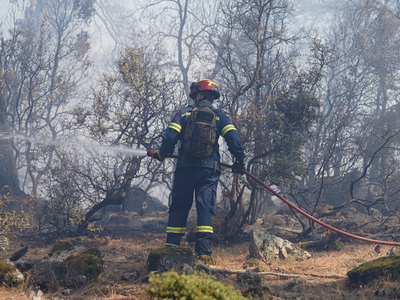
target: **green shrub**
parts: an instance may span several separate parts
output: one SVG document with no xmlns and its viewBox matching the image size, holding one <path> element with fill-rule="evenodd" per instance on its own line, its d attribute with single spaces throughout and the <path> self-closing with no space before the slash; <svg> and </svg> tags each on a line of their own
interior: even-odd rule
<svg viewBox="0 0 400 300">
<path fill-rule="evenodd" d="M 177 299 L 194 300 L 219 299 L 226 300 L 245 299 L 238 290 L 235 290 L 232 286 L 213 280 L 213 278 L 204 273 L 188 275 L 183 274 L 181 275 L 174 271 L 171 271 L 160 274 L 152 275 L 149 279 L 151 286 L 147 290 L 150 296 L 159 299 Z"/>
<path fill-rule="evenodd" d="M 22 207 L 13 207 L 15 202 L 10 195 L 6 194 L 1 194 L 2 191 L 0 191 L 1 200 L 0 203 L 0 250 L 5 250 L 9 243 L 9 238 L 16 235 L 29 227 L 29 217 L 27 213 L 25 213 Z M 5 188 L 8 189 L 8 186 L 4 186 L 3 189 Z M 21 203 L 25 200 L 21 199 Z"/>
</svg>

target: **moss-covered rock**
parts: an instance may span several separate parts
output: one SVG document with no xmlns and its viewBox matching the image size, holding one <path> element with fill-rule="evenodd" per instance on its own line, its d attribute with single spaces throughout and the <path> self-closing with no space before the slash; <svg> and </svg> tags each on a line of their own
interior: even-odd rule
<svg viewBox="0 0 400 300">
<path fill-rule="evenodd" d="M 148 261 L 149 263 L 153 263 L 154 261 L 159 259 L 161 256 L 173 253 L 189 254 L 193 253 L 193 250 L 191 248 L 179 247 L 161 247 L 163 248 L 158 248 L 151 251 L 150 252 L 148 257 Z"/>
<path fill-rule="evenodd" d="M 4 261 L 4 258 L 0 259 L 0 281 L 3 281 L 5 277 L 5 276 L 8 272 L 16 270 L 16 267 L 9 264 Z"/>
<path fill-rule="evenodd" d="M 88 282 L 89 281 L 96 280 L 102 271 L 104 262 L 102 258 L 101 252 L 96 248 L 90 248 L 80 253 L 69 257 L 61 264 L 61 269 L 66 277 L 66 282 L 67 286 L 78 287 Z"/>
<path fill-rule="evenodd" d="M 0 258 L 0 285 L 15 286 L 23 282 L 24 278 L 23 276 L 17 269 L 10 261 L 3 258 Z"/>
<path fill-rule="evenodd" d="M 243 294 L 244 297 L 252 299 L 254 298 L 269 299 L 269 297 L 266 297 L 265 293 L 271 294 L 270 288 L 266 286 L 258 286 L 254 287 L 251 287 L 244 291 Z"/>
<path fill-rule="evenodd" d="M 31 270 L 29 280 L 31 285 L 40 287 L 41 291 L 57 291 L 60 287 L 73 288 L 81 287 L 90 281 L 96 280 L 103 269 L 104 260 L 103 259 L 100 250 L 96 248 L 87 248 L 83 246 L 78 246 L 74 247 L 70 242 L 65 244 L 56 244 L 40 263 L 36 264 Z"/>
<path fill-rule="evenodd" d="M 337 240 L 336 240 L 334 241 L 333 241 L 327 245 L 327 247 L 328 251 L 333 252 L 337 251 L 338 252 L 343 250 L 344 248 L 344 244 L 341 242 Z"/>
<path fill-rule="evenodd" d="M 59 242 L 55 243 L 50 251 L 49 250 L 48 256 L 50 257 L 54 255 L 55 254 L 59 254 L 64 251 L 69 251 L 74 249 L 74 248 L 73 244 L 67 241 L 63 241 L 65 242 Z"/>
<path fill-rule="evenodd" d="M 244 272 L 244 273 L 237 276 L 237 281 L 241 283 L 244 283 L 255 286 L 259 286 L 261 283 L 261 277 L 257 272 L 250 270 L 248 270 Z"/>
<path fill-rule="evenodd" d="M 191 248 L 179 247 L 165 247 L 152 250 L 149 254 L 148 259 L 149 271 L 157 271 L 164 272 L 172 270 L 178 271 L 182 271 L 189 266 L 189 267 L 194 268 L 194 266 L 197 261 L 196 255 Z"/>
<path fill-rule="evenodd" d="M 372 261 L 367 262 L 349 271 L 347 274 L 353 282 L 358 283 L 366 284 L 375 279 L 383 279 L 387 280 L 394 281 L 400 280 L 400 256 L 394 256 L 392 257 L 381 257 Z"/>
</svg>

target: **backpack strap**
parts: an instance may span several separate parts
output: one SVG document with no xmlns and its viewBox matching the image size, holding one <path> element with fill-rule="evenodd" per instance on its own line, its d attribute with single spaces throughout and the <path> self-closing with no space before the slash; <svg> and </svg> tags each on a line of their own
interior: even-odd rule
<svg viewBox="0 0 400 300">
<path fill-rule="evenodd" d="M 188 154 L 186 151 L 182 156 L 180 160 L 179 159 L 179 163 L 184 164 L 185 160 L 186 161 Z M 189 105 L 189 107 L 192 107 L 192 111 L 191 111 L 192 113 L 195 108 L 195 106 L 193 105 Z M 184 136 L 183 136 L 182 143 L 182 145 L 185 141 L 184 140 Z M 184 135 L 185 132 L 183 130 L 183 135 Z M 187 124 L 186 125 L 187 127 Z M 186 128 L 185 129 L 186 131 Z"/>
</svg>

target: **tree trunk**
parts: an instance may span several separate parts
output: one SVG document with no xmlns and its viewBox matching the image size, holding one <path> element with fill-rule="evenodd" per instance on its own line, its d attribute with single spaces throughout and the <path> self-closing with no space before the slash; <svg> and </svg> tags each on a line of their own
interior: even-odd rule
<svg viewBox="0 0 400 300">
<path fill-rule="evenodd" d="M 86 213 L 84 218 L 81 223 L 78 227 L 76 234 L 82 234 L 87 227 L 91 219 L 96 212 L 105 207 L 109 205 L 122 205 L 126 197 L 129 192 L 131 187 L 131 183 L 134 176 L 138 171 L 140 167 L 140 162 L 137 158 L 133 158 L 129 163 L 126 170 L 123 182 L 110 189 L 103 200 L 95 205 Z"/>
<path fill-rule="evenodd" d="M 0 66 L 0 188 L 6 185 L 10 187 L 13 191 L 20 191 L 14 155 L 12 140 L 12 136 L 10 135 L 10 131 L 6 113 L 6 106 L 3 91 L 3 74 L 1 64 Z"/>
<path fill-rule="evenodd" d="M 0 138 L 0 188 L 6 185 L 10 187 L 13 191 L 20 191 L 14 157 L 13 155 L 13 151 L 11 139 L 4 138 Z M 4 131 L 0 129 L 2 135 Z M 0 124 L 0 127 L 2 127 L 2 124 Z"/>
</svg>

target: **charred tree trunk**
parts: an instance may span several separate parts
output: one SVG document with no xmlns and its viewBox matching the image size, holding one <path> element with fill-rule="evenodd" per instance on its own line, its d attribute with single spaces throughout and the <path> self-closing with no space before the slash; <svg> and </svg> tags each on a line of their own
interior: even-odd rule
<svg viewBox="0 0 400 300">
<path fill-rule="evenodd" d="M 0 65 L 0 188 L 6 185 L 10 187 L 13 191 L 20 191 L 17 173 L 14 155 L 12 139 L 11 140 L 10 130 L 7 118 L 6 109 L 6 105 L 4 96 L 3 83 L 3 74 L 1 64 Z"/>
<path fill-rule="evenodd" d="M 103 200 L 92 207 L 85 215 L 85 217 L 81 224 L 78 226 L 77 235 L 82 234 L 92 220 L 93 215 L 101 209 L 109 205 L 121 205 L 129 192 L 131 185 L 132 180 L 139 169 L 140 165 L 140 161 L 136 158 L 135 158 L 129 162 L 126 170 L 123 181 L 120 183 L 116 182 L 115 186 L 108 192 Z"/>
</svg>

